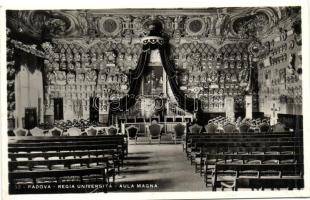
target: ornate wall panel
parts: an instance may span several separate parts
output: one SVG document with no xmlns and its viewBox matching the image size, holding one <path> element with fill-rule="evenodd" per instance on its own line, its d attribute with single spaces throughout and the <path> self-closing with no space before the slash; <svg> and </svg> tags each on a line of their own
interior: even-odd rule
<svg viewBox="0 0 310 200">
<path fill-rule="evenodd" d="M 272 98 L 289 103 L 294 96 L 294 104 L 300 102 L 300 97 L 301 85 L 295 83 L 299 83 L 301 68 L 300 37 L 296 34 L 289 34 L 290 30 L 286 24 L 295 19 L 299 9 L 292 7 L 291 9 L 279 8 L 213 8 L 202 10 L 183 10 L 171 12 L 165 10 L 151 11 L 133 10 L 127 12 L 111 10 L 9 11 L 7 21 L 10 28 L 15 32 L 43 41 L 50 40 L 41 45 L 45 55 L 39 55 L 44 58 L 45 89 L 46 93 L 45 98 L 46 111 L 51 110 L 53 105 L 53 97 L 63 97 L 66 108 L 72 111 L 74 117 L 87 117 L 90 97 L 100 97 L 100 114 L 108 113 L 108 99 L 121 97 L 127 93 L 129 86 L 127 73 L 135 67 L 142 48 L 141 38 L 148 34 L 149 26 L 155 23 L 160 27 L 164 38 L 170 43 L 170 59 L 177 69 L 178 84 L 187 95 L 199 97 L 203 102 L 205 112 L 224 112 L 224 101 L 226 96 L 233 96 L 236 109 L 240 110 L 244 109 L 244 94 L 249 91 L 249 81 L 258 68 L 259 83 L 260 111 L 266 110 L 266 97 L 270 94 L 276 94 L 278 89 L 281 94 Z M 267 87 L 268 83 L 282 86 L 280 87 Z M 269 77 L 278 77 L 273 80 Z M 284 66 L 279 68 L 275 66 Z"/>
<path fill-rule="evenodd" d="M 46 58 L 44 62 L 46 73 L 46 101 L 51 104 L 46 104 L 47 109 L 52 107 L 52 99 L 58 97 L 64 98 L 65 105 L 69 110 L 73 110 L 77 101 L 81 101 L 81 106 L 83 106 L 83 115 L 80 117 L 85 117 L 89 112 L 88 110 L 90 97 L 96 97 L 100 98 L 100 113 L 108 113 L 108 102 L 109 98 L 120 98 L 128 93 L 129 85 L 127 75 L 130 69 L 134 69 L 137 63 L 138 58 L 143 46 L 139 43 L 126 46 L 125 44 L 105 41 L 99 41 L 88 46 L 83 40 L 65 41 L 67 40 L 56 40 L 52 43 L 46 43 L 42 45 L 46 53 Z M 77 115 L 72 116 L 77 118 Z"/>
<path fill-rule="evenodd" d="M 213 47 L 207 44 L 196 43 L 186 43 L 175 50 L 176 55 L 174 56 L 179 70 L 179 83 L 186 94 L 190 96 L 199 96 L 204 103 L 204 110 L 207 112 L 224 112 L 224 102 L 225 96 L 232 96 L 238 99 L 243 99 L 243 98 L 248 81 L 250 64 L 248 49 L 248 44 L 246 43 L 228 44 L 217 50 Z M 243 108 L 244 101 L 240 100 L 235 102 L 241 105 L 239 107 Z"/>
<path fill-rule="evenodd" d="M 302 63 L 301 43 L 298 42 L 300 38 L 300 20 L 292 20 L 284 21 L 279 27 L 277 33 L 265 39 L 264 43 L 269 49 L 269 53 L 263 57 L 258 66 L 258 82 L 260 90 L 259 93 L 259 97 L 260 109 L 268 115 L 275 121 L 277 120 L 277 114 L 295 114 L 302 115 Z M 298 15 L 298 12 L 294 13 Z"/>
</svg>

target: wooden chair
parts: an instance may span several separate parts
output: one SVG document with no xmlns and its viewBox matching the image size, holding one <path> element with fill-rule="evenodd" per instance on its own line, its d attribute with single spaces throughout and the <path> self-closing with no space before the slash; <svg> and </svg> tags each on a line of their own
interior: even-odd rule
<svg viewBox="0 0 310 200">
<path fill-rule="evenodd" d="M 175 116 L 175 122 L 183 122 L 183 116 Z"/>
<path fill-rule="evenodd" d="M 145 117 L 144 120 L 146 123 L 150 123 L 151 122 L 151 118 L 147 117 Z"/>
<path fill-rule="evenodd" d="M 119 123 L 125 123 L 126 122 L 126 118 L 124 117 L 119 117 L 118 120 Z"/>
<path fill-rule="evenodd" d="M 160 117 L 158 116 L 152 116 L 151 118 L 151 122 L 155 121 L 153 120 L 157 121 L 158 124 L 160 121 Z"/>
<path fill-rule="evenodd" d="M 106 130 L 109 136 L 110 135 L 117 135 L 119 130 L 120 129 L 116 127 L 112 125 L 112 126 L 107 127 Z"/>
<path fill-rule="evenodd" d="M 184 116 L 183 118 L 185 122 L 189 123 L 193 122 L 193 117 L 191 116 Z"/>
<path fill-rule="evenodd" d="M 145 121 L 144 117 L 136 117 L 136 123 L 144 123 Z"/>
<path fill-rule="evenodd" d="M 154 120 L 150 126 L 148 126 L 149 134 L 150 134 L 149 137 L 149 141 L 151 144 L 153 139 L 158 139 L 159 141 L 159 145 L 161 141 L 161 135 L 162 125 L 159 124 L 155 121 Z"/>
<path fill-rule="evenodd" d="M 184 139 L 186 128 L 183 124 L 178 123 L 178 124 L 174 126 L 174 130 L 173 139 L 175 141 L 175 145 L 177 141 L 182 141 L 183 143 Z"/>
<path fill-rule="evenodd" d="M 239 129 L 241 133 L 247 133 L 250 127 L 250 124 L 246 122 L 241 122 Z"/>
<path fill-rule="evenodd" d="M 134 139 L 135 143 L 136 144 L 137 144 L 138 128 L 136 126 L 132 125 L 126 128 L 127 135 L 129 139 Z"/>
<path fill-rule="evenodd" d="M 195 124 L 191 126 L 190 125 L 189 129 L 192 135 L 193 134 L 200 134 L 202 129 L 202 126 L 198 125 L 199 124 Z"/>
<path fill-rule="evenodd" d="M 128 116 L 127 121 L 127 123 L 136 123 L 136 118 L 133 116 Z"/>
<path fill-rule="evenodd" d="M 28 130 L 22 128 L 18 128 L 13 130 L 15 136 L 27 136 L 28 134 Z"/>
<path fill-rule="evenodd" d="M 89 136 L 96 136 L 98 132 L 97 129 L 96 129 L 92 126 L 88 128 L 85 130 L 85 131 L 88 137 Z"/>
<path fill-rule="evenodd" d="M 106 128 L 102 127 L 102 128 L 97 129 L 97 135 L 107 135 Z"/>
<path fill-rule="evenodd" d="M 45 134 L 44 135 L 44 130 L 37 127 L 34 127 L 34 128 L 30 130 L 30 134 L 33 136 L 44 136 Z"/>
<path fill-rule="evenodd" d="M 15 136 L 15 134 L 13 130 L 8 130 L 8 135 L 9 137 L 14 136 Z"/>
<path fill-rule="evenodd" d="M 285 132 L 286 130 L 286 128 L 284 124 L 282 123 L 278 123 L 272 126 L 272 132 Z"/>
<path fill-rule="evenodd" d="M 205 127 L 206 132 L 209 133 L 215 133 L 218 127 L 217 125 L 211 122 L 212 123 L 208 123 Z"/>
<path fill-rule="evenodd" d="M 270 131 L 270 125 L 267 123 L 261 123 L 259 126 L 261 134 L 262 133 L 266 133 Z"/>
<path fill-rule="evenodd" d="M 231 133 L 236 132 L 236 125 L 232 123 L 226 123 L 223 127 L 225 133 Z"/>
<path fill-rule="evenodd" d="M 48 133 L 50 137 L 51 136 L 62 136 L 63 134 L 63 130 L 57 127 L 53 127 L 55 128 L 50 129 Z"/>
<path fill-rule="evenodd" d="M 165 116 L 164 119 L 165 122 L 174 122 L 174 116 Z"/>
<path fill-rule="evenodd" d="M 81 134 L 81 129 L 74 127 L 72 127 L 68 129 L 67 132 L 68 136 L 80 136 Z"/>
</svg>

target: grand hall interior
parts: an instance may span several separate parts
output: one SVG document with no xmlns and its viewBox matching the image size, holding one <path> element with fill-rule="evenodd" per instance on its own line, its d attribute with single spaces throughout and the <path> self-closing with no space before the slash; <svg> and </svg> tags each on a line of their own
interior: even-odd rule
<svg viewBox="0 0 310 200">
<path fill-rule="evenodd" d="M 8 184 L 9 194 L 86 193 L 214 191 L 220 192 L 224 191 L 304 190 L 304 166 L 303 123 L 301 6 L 285 7 L 232 7 L 160 9 L 15 10 L 6 10 L 6 21 L 8 158 Z"/>
</svg>

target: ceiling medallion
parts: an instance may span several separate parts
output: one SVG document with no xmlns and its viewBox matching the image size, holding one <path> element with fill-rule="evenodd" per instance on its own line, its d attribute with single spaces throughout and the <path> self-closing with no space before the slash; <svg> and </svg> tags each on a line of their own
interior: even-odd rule
<svg viewBox="0 0 310 200">
<path fill-rule="evenodd" d="M 203 34 L 206 29 L 206 24 L 203 19 L 196 17 L 197 18 L 192 18 L 188 19 L 185 23 L 185 28 L 187 33 L 191 36 L 195 36 Z"/>
<path fill-rule="evenodd" d="M 98 26 L 100 33 L 102 33 L 108 36 L 114 36 L 118 34 L 121 30 L 120 23 L 120 21 L 112 17 L 103 17 L 105 18 L 101 18 L 98 22 Z"/>
<path fill-rule="evenodd" d="M 253 56 L 255 58 L 263 57 L 264 55 L 268 54 L 269 50 L 267 46 L 263 45 L 259 42 L 258 41 L 254 41 L 251 43 L 250 44 L 248 48 L 249 51 Z"/>
</svg>

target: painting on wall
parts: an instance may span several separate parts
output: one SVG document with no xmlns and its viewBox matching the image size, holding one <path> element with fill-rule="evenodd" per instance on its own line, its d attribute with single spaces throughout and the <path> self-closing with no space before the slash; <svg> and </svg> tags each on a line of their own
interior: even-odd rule
<svg viewBox="0 0 310 200">
<path fill-rule="evenodd" d="M 148 96 L 157 96 L 163 93 L 163 70 L 162 66 L 148 66 L 145 71 L 145 74 L 143 82 L 143 95 Z"/>
</svg>

